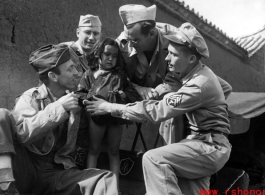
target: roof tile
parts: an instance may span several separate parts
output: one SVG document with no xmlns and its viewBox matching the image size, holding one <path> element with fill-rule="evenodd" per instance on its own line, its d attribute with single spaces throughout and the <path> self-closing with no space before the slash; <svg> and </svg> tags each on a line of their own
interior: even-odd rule
<svg viewBox="0 0 265 195">
<path fill-rule="evenodd" d="M 239 37 L 235 40 L 237 44 L 238 44 L 242 47 L 248 52 L 248 56 L 250 57 L 254 54 L 264 45 L 265 45 L 265 25 L 264 28 L 255 33 L 254 33 L 250 35 Z"/>
</svg>

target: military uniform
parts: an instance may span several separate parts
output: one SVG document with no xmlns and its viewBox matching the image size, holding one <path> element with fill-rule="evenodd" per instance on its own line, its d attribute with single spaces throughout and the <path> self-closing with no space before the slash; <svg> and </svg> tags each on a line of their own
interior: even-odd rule
<svg viewBox="0 0 265 195">
<path fill-rule="evenodd" d="M 104 171 L 92 169 L 80 171 L 76 166 L 74 159 L 75 157 L 75 150 L 78 130 L 88 130 L 88 124 L 87 120 L 80 122 L 82 110 L 74 112 L 67 113 L 57 101 L 53 102 L 50 99 L 45 85 L 43 85 L 38 88 L 33 88 L 25 92 L 18 100 L 14 109 L 13 114 L 16 124 L 17 132 L 16 136 L 19 142 L 27 146 L 25 153 L 28 152 L 31 160 L 29 163 L 33 169 L 27 175 L 31 177 L 23 178 L 33 182 L 31 183 L 34 193 L 39 194 L 50 194 L 54 193 L 59 194 L 96 194 L 90 186 L 93 185 L 97 185 L 98 180 L 102 177 L 110 181 L 112 177 L 108 171 Z M 22 182 L 21 178 L 17 178 L 17 183 Z M 85 191 L 89 190 L 85 193 L 81 193 L 80 189 Z M 15 164 L 20 164 L 16 160 Z M 18 173 L 22 171 L 16 169 Z"/>
<path fill-rule="evenodd" d="M 109 171 L 94 169 L 78 170 L 74 159 L 75 155 L 76 144 L 82 141 L 78 135 L 80 131 L 85 132 L 88 128 L 88 124 L 85 111 L 79 108 L 74 110 L 66 111 L 62 104 L 55 98 L 44 83 L 41 87 L 30 89 L 22 94 L 17 100 L 12 113 L 14 117 L 14 123 L 16 130 L 14 135 L 23 149 L 24 154 L 27 158 L 28 163 L 23 159 L 15 159 L 15 164 L 19 164 L 21 169 L 17 169 L 18 173 L 23 173 L 27 164 L 31 165 L 31 170 L 23 179 L 28 181 L 32 181 L 30 188 L 33 189 L 34 194 L 85 194 L 89 195 L 96 194 L 117 194 L 117 181 L 113 174 Z M 40 75 L 53 68 L 65 63 L 71 62 L 71 55 L 69 47 L 65 45 L 60 44 L 58 45 L 47 45 L 33 52 L 30 56 L 30 63 Z M 18 174 L 17 182 L 23 183 L 19 174 Z M 87 143 L 87 137 L 83 137 Z M 20 150 L 16 151 L 21 155 Z M 78 74 L 75 69 L 74 74 Z M 67 79 L 72 79 L 75 77 L 71 77 Z"/>
<path fill-rule="evenodd" d="M 187 65 L 192 65 L 193 68 L 180 78 L 181 85 L 179 90 L 166 94 L 161 101 L 151 100 L 145 100 L 141 102 L 132 103 L 125 106 L 114 104 L 111 107 L 111 112 L 113 116 L 135 121 L 142 122 L 150 121 L 154 123 L 158 123 L 185 114 L 187 119 L 184 130 L 191 133 L 186 138 L 177 143 L 170 144 L 156 149 L 150 150 L 143 155 L 143 169 L 147 194 L 153 195 L 170 194 L 180 195 L 184 194 L 195 195 L 199 194 L 201 190 L 208 190 L 210 175 L 221 169 L 228 160 L 231 152 L 231 146 L 227 138 L 230 131 L 225 95 L 229 94 L 229 86 L 224 85 L 210 69 L 199 61 L 197 64 L 192 64 L 190 60 Z M 176 34 L 164 36 L 171 42 L 181 45 L 185 45 L 205 58 L 209 57 L 208 48 L 203 38 L 195 28 L 190 23 L 184 23 Z M 225 94 L 223 89 L 228 90 Z M 183 55 L 183 59 L 188 58 Z"/>
<path fill-rule="evenodd" d="M 122 52 L 124 59 L 126 63 L 126 67 L 130 80 L 134 83 L 140 86 L 149 87 L 155 88 L 158 84 L 162 83 L 165 78 L 166 74 L 167 63 L 165 59 L 167 55 L 168 40 L 163 36 L 172 32 L 176 29 L 174 27 L 168 24 L 162 23 L 157 23 L 156 29 L 158 33 L 157 42 L 153 55 L 149 64 L 144 52 L 137 52 L 134 47 L 131 46 L 130 42 L 128 42 L 124 32 L 123 31 L 116 40 L 118 42 Z"/>
<path fill-rule="evenodd" d="M 182 131 L 180 130 L 184 128 L 183 124 L 182 122 L 181 124 L 179 120 L 175 120 L 178 118 L 172 118 L 161 122 L 159 129 L 159 132 L 161 136 L 160 139 L 162 145 L 166 145 L 179 142 L 181 140 L 186 136 L 188 132 Z M 159 85 L 154 89 L 158 92 L 158 99 L 163 99 L 163 98 L 167 93 L 174 92 L 178 91 L 181 87 L 181 83 L 179 83 L 169 77 L 166 76 L 164 83 L 163 83 Z M 231 85 L 221 78 L 217 76 L 217 78 L 222 88 L 225 98 L 226 99 L 231 94 L 232 90 L 232 89 Z M 185 117 L 184 120 L 186 120 Z"/>
<path fill-rule="evenodd" d="M 126 63 L 126 68 L 131 81 L 136 84 L 141 86 L 150 87 L 154 88 L 155 87 L 162 82 L 162 81 L 165 77 L 166 73 L 166 63 L 165 58 L 167 54 L 165 50 L 167 48 L 168 44 L 168 40 L 164 38 L 160 31 L 158 31 L 158 43 L 154 52 L 151 60 L 149 64 L 144 53 L 143 52 L 137 53 L 137 51 L 132 47 L 130 47 L 130 43 L 126 41 L 126 38 L 123 31 L 121 34 L 117 39 L 120 44 L 121 52 L 122 50 L 123 57 Z M 136 69 L 140 67 L 146 67 L 145 74 L 144 72 L 140 72 Z M 125 45 L 122 44 L 125 43 Z"/>
<path fill-rule="evenodd" d="M 76 68 L 79 72 L 79 77 L 81 78 L 84 72 L 89 68 L 88 61 L 89 55 L 85 52 L 83 50 L 79 42 L 79 40 L 75 42 L 74 41 L 68 42 L 64 42 L 60 44 L 65 44 L 69 46 L 73 55 L 72 56 L 75 60 L 77 62 L 77 66 Z M 90 28 L 95 27 L 101 28 L 102 25 L 100 20 L 98 16 L 90 15 L 92 14 L 88 14 L 86 15 L 81 15 L 80 18 L 79 22 L 78 27 Z M 83 41 L 84 37 L 80 39 Z"/>
<path fill-rule="evenodd" d="M 186 113 L 188 123 L 184 130 L 189 130 L 193 133 L 181 142 L 172 144 L 146 152 L 143 159 L 143 166 L 147 191 L 152 194 L 182 194 L 177 185 L 173 185 L 180 180 L 186 180 L 180 187 L 184 194 L 198 194 L 200 189 L 208 189 L 209 185 L 209 176 L 219 170 L 227 161 L 230 155 L 231 147 L 226 137 L 229 133 L 230 128 L 228 119 L 227 108 L 222 88 L 217 78 L 209 68 L 199 63 L 190 74 L 182 80 L 182 87 L 178 91 L 167 94 L 162 101 L 156 103 L 154 100 L 138 102 L 134 104 L 127 105 L 125 110 L 116 109 L 112 114 L 121 117 L 125 119 L 142 122 L 147 121 L 151 121 L 155 123 L 178 116 Z M 152 179 L 152 184 L 148 183 Z M 165 193 L 164 190 L 169 191 Z"/>
<path fill-rule="evenodd" d="M 164 23 L 160 23 L 156 22 L 156 30 L 158 34 L 157 39 L 157 43 L 155 47 L 153 55 L 149 64 L 144 52 L 137 52 L 135 48 L 129 42 L 126 37 L 126 33 L 123 31 L 117 39 L 118 44 L 119 43 L 126 65 L 126 69 L 129 77 L 132 82 L 137 86 L 154 88 L 165 81 L 166 75 L 170 80 L 174 80 L 173 85 L 175 85 L 174 88 L 179 88 L 179 82 L 172 73 L 167 73 L 167 63 L 165 59 L 167 55 L 168 40 L 163 36 L 166 35 L 171 34 L 178 30 L 177 28 L 171 25 Z M 136 5 L 126 7 L 125 4 L 124 8 L 120 8 L 120 12 L 121 18 L 125 25 L 138 21 L 145 20 L 154 20 L 155 17 L 156 7 L 155 5 L 147 8 L 139 5 L 139 7 Z M 178 133 L 179 132 L 183 132 L 183 116 L 180 116 L 169 120 L 171 124 L 175 124 L 173 129 L 178 129 Z M 160 129 L 164 127 L 164 122 L 163 121 L 161 125 L 154 125 L 150 123 L 144 123 L 141 128 L 144 129 Z M 168 140 L 167 135 L 162 133 L 162 140 Z M 181 133 L 176 136 L 182 138 L 182 133 Z M 168 141 L 162 141 L 164 145 Z M 134 17 L 136 16 L 140 18 Z"/>
</svg>

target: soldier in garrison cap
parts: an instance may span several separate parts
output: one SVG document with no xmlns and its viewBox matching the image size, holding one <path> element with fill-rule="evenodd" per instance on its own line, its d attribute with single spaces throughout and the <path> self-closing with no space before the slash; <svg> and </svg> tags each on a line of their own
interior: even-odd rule
<svg viewBox="0 0 265 195">
<path fill-rule="evenodd" d="M 0 169 L 0 194 L 18 194 L 12 187 L 13 192 L 7 191 L 16 178 L 15 184 L 18 190 L 21 194 L 48 194 L 75 195 L 79 194 L 94 195 L 102 194 L 109 195 L 118 195 L 117 180 L 113 173 L 105 170 L 91 169 L 79 170 L 74 160 L 75 156 L 76 142 L 79 130 L 83 128 L 88 130 L 87 116 L 85 110 L 80 107 L 78 103 L 78 95 L 73 93 L 67 93 L 75 89 L 78 76 L 75 63 L 72 58 L 72 54 L 68 45 L 60 44 L 58 45 L 47 45 L 31 53 L 29 63 L 36 71 L 39 75 L 39 79 L 44 83 L 41 86 L 29 89 L 17 98 L 12 114 L 5 110 L 0 110 L 0 133 L 1 137 L 0 142 L 0 156 L 5 151 L 6 159 L 1 158 Z M 11 164 L 3 170 L 1 170 L 1 165 L 11 163 L 11 156 L 13 156 L 13 170 Z"/>
<path fill-rule="evenodd" d="M 173 72 L 167 70 L 167 62 L 165 59 L 167 55 L 167 48 L 170 41 L 164 36 L 173 34 L 179 31 L 177 28 L 169 24 L 155 22 L 156 18 L 156 5 L 146 7 L 142 5 L 132 4 L 124 5 L 119 8 L 119 13 L 124 26 L 124 30 L 117 39 L 120 45 L 126 64 L 126 68 L 130 78 L 136 89 L 143 99 L 154 99 L 159 98 L 160 88 L 155 88 L 162 83 L 168 83 L 173 90 L 178 90 L 181 86 L 179 75 Z M 160 124 L 155 125 L 148 123 L 142 125 L 142 129 L 158 129 L 163 138 L 163 144 L 168 144 L 173 143 L 182 139 L 184 135 L 183 126 L 183 120 L 182 116 L 178 116 L 165 121 Z M 230 85 L 222 79 L 218 77 L 218 79 L 225 91 L 230 89 Z M 165 90 L 162 94 L 167 92 Z M 171 128 L 174 128 L 173 132 Z"/>
<path fill-rule="evenodd" d="M 132 4 L 127 5 L 124 5 L 119 8 L 119 14 L 124 25 L 124 30 L 117 39 L 120 45 L 129 75 L 137 90 L 143 99 L 151 99 L 156 97 L 156 91 L 153 89 L 159 84 L 160 84 L 165 77 L 166 73 L 166 63 L 165 59 L 166 55 L 166 49 L 168 45 L 168 40 L 163 36 L 177 29 L 172 25 L 160 23 L 156 24 L 155 20 L 156 14 L 156 5 L 146 7 L 142 5 Z"/>
<path fill-rule="evenodd" d="M 89 54 L 92 49 L 92 48 L 99 39 L 102 33 L 101 34 L 101 29 L 102 25 L 100 20 L 98 16 L 90 15 L 92 14 L 88 14 L 86 15 L 81 15 L 80 18 L 78 26 L 76 30 L 76 34 L 78 38 L 78 40 L 74 42 L 75 41 L 69 42 L 65 42 L 62 44 L 68 44 L 70 47 L 72 52 L 76 53 L 77 55 L 77 60 L 79 60 L 79 64 L 77 68 L 79 72 L 79 76 L 81 77 L 83 73 L 87 70 L 89 65 L 88 64 Z"/>
<path fill-rule="evenodd" d="M 91 65 L 91 53 L 95 45 L 99 40 L 102 34 L 101 32 L 102 24 L 98 16 L 89 14 L 85 15 L 81 15 L 80 17 L 78 26 L 76 30 L 76 33 L 78 40 L 76 41 L 65 42 L 61 44 L 66 44 L 70 46 L 70 52 L 73 53 L 74 61 L 77 62 L 76 69 L 78 70 L 79 74 L 78 73 L 79 78 L 76 82 L 76 87 L 80 83 L 80 79 L 81 79 L 85 71 L 88 70 Z M 78 139 L 76 161 L 78 165 L 81 169 L 85 168 L 85 163 L 86 155 L 88 152 L 88 144 L 85 138 L 80 135 L 85 134 L 86 129 L 82 132 L 80 131 L 78 136 L 81 140 Z"/>
<path fill-rule="evenodd" d="M 180 195 L 184 194 L 195 195 L 200 194 L 200 190 L 209 190 L 209 184 L 210 176 L 221 169 L 228 160 L 231 152 L 231 146 L 227 138 L 230 131 L 230 126 L 228 118 L 226 99 L 231 92 L 230 85 L 222 87 L 217 77 L 210 68 L 200 62 L 201 57 L 208 58 L 209 54 L 207 44 L 201 35 L 193 25 L 189 23 L 183 23 L 175 34 L 164 36 L 169 42 L 168 49 L 168 53 L 165 59 L 168 63 L 167 67 L 169 71 L 177 75 L 181 84 L 181 88 L 173 90 L 169 83 L 163 84 L 165 89 L 158 90 L 159 94 L 166 90 L 167 94 L 160 101 L 150 100 L 124 105 L 110 103 L 98 98 L 91 102 L 86 102 L 86 109 L 94 115 L 106 113 L 110 113 L 114 116 L 129 120 L 140 122 L 150 121 L 156 123 L 185 114 L 188 121 L 185 124 L 184 130 L 189 134 L 186 138 L 177 143 L 173 143 L 162 147 L 147 151 L 143 157 L 143 170 L 147 195 L 160 194 L 167 195 L 171 194 Z"/>
<path fill-rule="evenodd" d="M 133 4 L 127 4 L 129 5 L 124 5 L 119 8 L 119 14 L 124 26 L 124 30 L 117 39 L 121 49 L 125 62 L 125 67 L 128 73 L 129 78 L 142 98 L 146 100 L 152 99 L 156 99 L 158 94 L 154 87 L 162 83 L 166 76 L 174 81 L 175 88 L 179 88 L 180 84 L 173 73 L 167 73 L 167 63 L 165 59 L 167 54 L 166 50 L 168 45 L 168 40 L 163 36 L 174 33 L 178 29 L 170 24 L 160 23 L 156 22 L 156 13 L 157 7 L 154 5 L 147 7 L 143 5 Z M 182 116 L 171 119 L 170 123 L 175 123 L 175 127 L 180 130 L 183 129 L 182 120 Z M 149 122 L 142 124 L 142 129 L 154 129 L 158 132 L 160 124 L 153 124 Z"/>
</svg>

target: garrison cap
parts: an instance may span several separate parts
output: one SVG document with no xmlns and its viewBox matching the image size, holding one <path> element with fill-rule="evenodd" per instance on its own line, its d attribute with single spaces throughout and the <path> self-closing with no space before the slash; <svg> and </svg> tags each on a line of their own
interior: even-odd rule
<svg viewBox="0 0 265 195">
<path fill-rule="evenodd" d="M 183 23 L 173 35 L 165 35 L 165 39 L 166 38 L 170 41 L 178 44 L 185 45 L 192 49 L 196 50 L 201 56 L 207 59 L 208 57 L 209 59 L 209 51 L 206 43 L 204 39 L 201 34 L 197 31 L 195 27 L 189 23 Z"/>
<path fill-rule="evenodd" d="M 93 15 L 88 14 L 84 16 L 82 15 L 80 16 L 79 25 L 79 27 L 101 27 L 102 25 L 100 20 L 98 16 L 95 16 Z"/>
<path fill-rule="evenodd" d="M 127 4 L 129 5 L 124 5 L 119 8 L 119 14 L 123 23 L 125 26 L 131 24 L 142 21 L 151 20 L 155 21 L 156 13 L 156 5 L 153 5 L 149 7 L 146 7 L 142 5 L 132 4 Z"/>
<path fill-rule="evenodd" d="M 39 73 L 37 74 L 42 74 L 70 60 L 71 58 L 70 49 L 69 51 L 69 46 L 64 44 L 52 45 L 51 44 L 42 47 L 31 53 L 29 59 L 29 64 Z"/>
</svg>

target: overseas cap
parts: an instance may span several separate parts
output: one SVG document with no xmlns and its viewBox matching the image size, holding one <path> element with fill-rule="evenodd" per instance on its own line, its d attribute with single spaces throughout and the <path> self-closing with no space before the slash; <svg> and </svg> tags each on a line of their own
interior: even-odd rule
<svg viewBox="0 0 265 195">
<path fill-rule="evenodd" d="M 80 16 L 79 25 L 79 27 L 101 27 L 102 25 L 100 20 L 98 16 L 96 16 L 88 14 L 88 15 L 83 16 L 83 15 Z"/>
<path fill-rule="evenodd" d="M 175 34 L 171 35 L 165 35 L 165 39 L 166 38 L 170 41 L 178 44 L 187 45 L 189 48 L 194 49 L 199 53 L 202 57 L 209 58 L 209 51 L 206 43 L 201 34 L 197 31 L 195 27 L 189 23 L 183 23 L 176 32 Z"/>
<path fill-rule="evenodd" d="M 153 5 L 149 7 L 146 7 L 142 5 L 130 4 L 126 5 L 124 5 L 119 8 L 119 14 L 123 23 L 125 26 L 131 24 L 142 21 L 151 20 L 155 21 L 156 13 L 156 5 Z"/>
<path fill-rule="evenodd" d="M 56 45 L 47 45 L 42 47 L 31 53 L 29 59 L 29 64 L 39 73 L 37 74 L 42 74 L 70 60 L 72 58 L 71 57 L 68 45 L 63 44 L 60 44 Z"/>
</svg>

